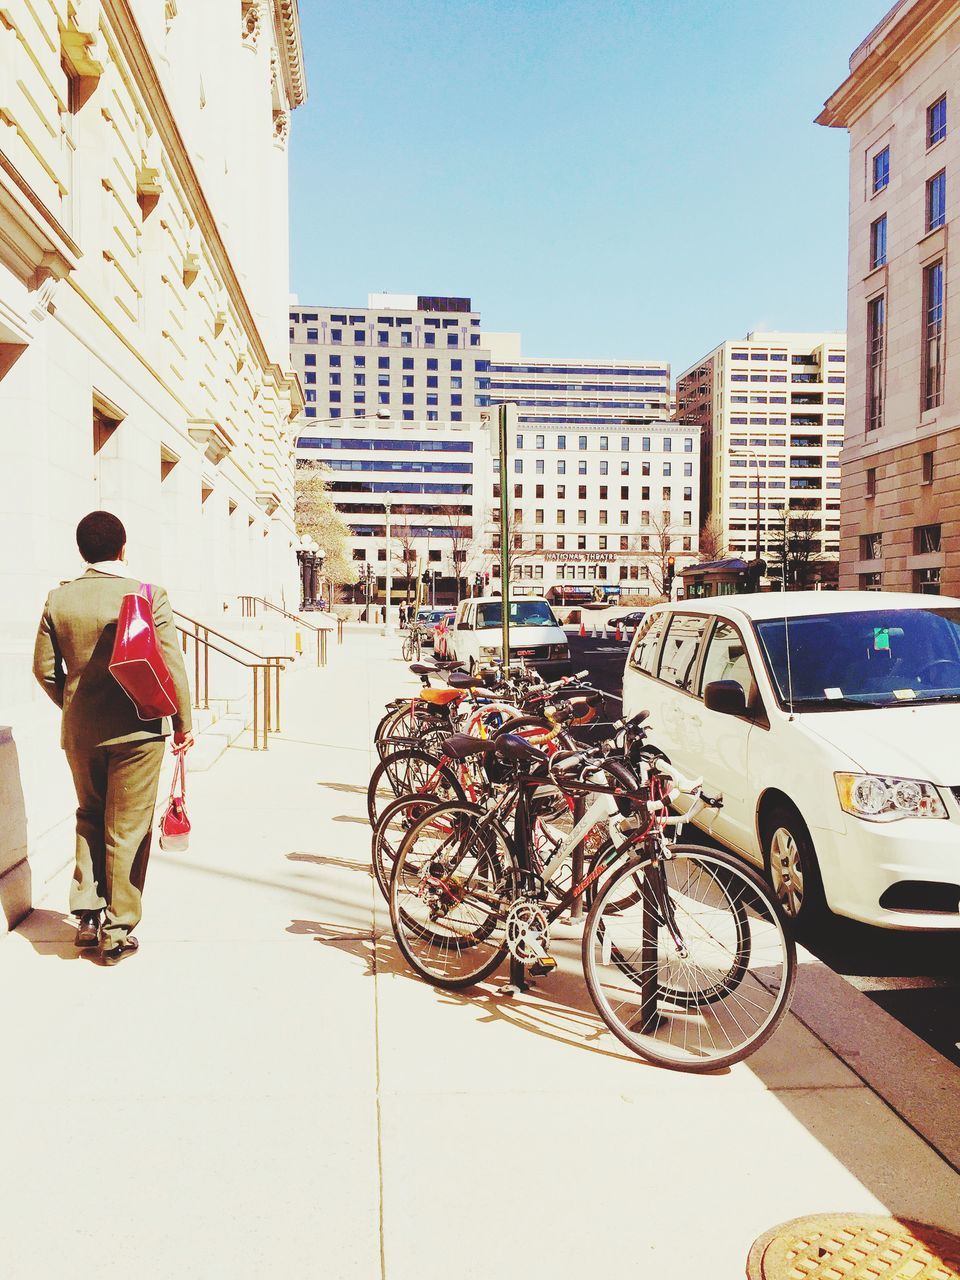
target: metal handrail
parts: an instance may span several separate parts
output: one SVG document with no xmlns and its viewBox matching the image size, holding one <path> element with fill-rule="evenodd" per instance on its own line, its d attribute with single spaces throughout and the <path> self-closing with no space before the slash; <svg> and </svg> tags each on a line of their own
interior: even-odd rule
<svg viewBox="0 0 960 1280">
<path fill-rule="evenodd" d="M 326 633 L 333 627 L 319 627 L 313 622 L 308 622 L 297 613 L 292 613 L 260 595 L 240 595 L 240 599 L 243 618 L 255 618 L 257 614 L 257 604 L 263 604 L 265 609 L 273 609 L 274 613 L 282 613 L 284 617 L 311 631 L 316 631 L 316 667 L 326 667 Z M 331 616 L 337 619 L 337 644 L 343 644 L 343 618 L 338 618 L 336 613 Z"/>
<path fill-rule="evenodd" d="M 175 616 L 194 626 L 195 638 L 199 640 L 199 631 L 203 630 L 205 643 L 212 635 L 255 658 L 264 669 L 264 678 L 269 686 L 271 668 L 274 673 L 274 699 L 276 724 L 274 729 L 269 704 L 267 708 L 267 730 L 280 731 L 280 675 L 284 664 L 295 660 L 294 655 L 276 654 L 262 654 L 205 624 L 177 610 L 173 610 Z M 195 647 L 195 675 L 199 680 L 199 643 Z M 205 648 L 205 680 L 208 676 L 208 662 L 209 648 Z M 228 652 L 218 650 L 228 657 L 234 657 Z"/>
<path fill-rule="evenodd" d="M 317 667 L 325 667 L 327 663 L 327 632 L 329 628 L 317 626 L 262 597 L 247 595 L 241 595 L 242 617 L 255 618 L 257 605 L 261 605 L 280 614 L 284 617 L 315 632 L 317 636 Z M 338 630 L 342 640 L 342 620 L 338 619 Z"/>
<path fill-rule="evenodd" d="M 195 642 L 195 664 L 194 705 L 198 710 L 201 706 L 201 689 L 203 709 L 209 709 L 209 653 L 210 649 L 253 672 L 253 750 L 267 750 L 269 746 L 268 733 L 280 731 L 279 673 L 281 669 L 277 659 L 271 658 L 251 663 L 229 652 L 200 634 L 198 630 L 191 631 L 178 623 L 174 623 L 183 638 L 182 647 L 185 654 L 189 638 Z M 272 667 L 276 672 L 276 726 L 273 721 L 270 691 L 270 671 Z M 204 648 L 203 681 L 201 686 L 201 671 L 199 655 L 201 644 Z M 258 745 L 262 722 L 262 747 Z M 260 698 L 263 702 L 261 722 Z M 260 677 L 261 671 L 263 675 L 262 683 Z"/>
</svg>

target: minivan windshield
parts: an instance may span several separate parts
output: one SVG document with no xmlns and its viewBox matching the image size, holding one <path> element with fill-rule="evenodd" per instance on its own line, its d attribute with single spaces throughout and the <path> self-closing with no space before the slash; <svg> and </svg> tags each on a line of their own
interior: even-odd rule
<svg viewBox="0 0 960 1280">
<path fill-rule="evenodd" d="M 549 604 L 543 600 L 531 600 L 529 601 L 511 601 L 509 605 L 509 620 L 511 625 L 520 626 L 549 626 L 554 627 L 558 625 Z M 498 602 L 478 605 L 476 629 L 488 629 L 502 626 L 502 604 Z"/>
<path fill-rule="evenodd" d="M 799 711 L 840 711 L 892 705 L 960 701 L 960 608 L 933 606 L 913 609 L 882 609 L 765 620 L 753 623 L 770 677 L 783 706 Z"/>
</svg>

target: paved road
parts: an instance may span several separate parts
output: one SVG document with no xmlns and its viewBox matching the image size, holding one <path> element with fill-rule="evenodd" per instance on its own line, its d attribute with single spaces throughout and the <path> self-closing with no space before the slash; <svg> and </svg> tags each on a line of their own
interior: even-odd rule
<svg viewBox="0 0 960 1280">
<path fill-rule="evenodd" d="M 960 934 L 917 934 L 878 929 L 835 917 L 818 938 L 804 940 L 812 952 L 953 1063 L 960 1065 Z M 628 646 L 605 638 L 570 634 L 573 670 L 588 669 L 597 686 L 617 696 L 622 692 L 622 670 Z"/>
</svg>

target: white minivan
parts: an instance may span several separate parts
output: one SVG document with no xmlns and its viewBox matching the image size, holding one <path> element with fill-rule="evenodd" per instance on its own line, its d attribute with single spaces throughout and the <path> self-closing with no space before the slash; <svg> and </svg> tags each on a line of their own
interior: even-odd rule
<svg viewBox="0 0 960 1280">
<path fill-rule="evenodd" d="M 521 658 L 549 680 L 570 673 L 569 643 L 548 602 L 540 597 L 509 601 L 510 659 Z M 447 653 L 472 670 L 488 665 L 502 657 L 502 599 L 498 597 L 481 597 L 461 601 L 447 636 Z"/>
<path fill-rule="evenodd" d="M 764 868 L 787 913 L 810 923 L 825 909 L 874 925 L 904 929 L 960 929 L 960 599 L 879 592 L 800 592 L 741 595 L 678 602 L 650 610 L 633 638 L 624 673 L 624 714 L 649 710 L 649 738 L 679 769 L 723 793 L 723 806 L 713 821 L 702 821 L 721 842 Z"/>
</svg>

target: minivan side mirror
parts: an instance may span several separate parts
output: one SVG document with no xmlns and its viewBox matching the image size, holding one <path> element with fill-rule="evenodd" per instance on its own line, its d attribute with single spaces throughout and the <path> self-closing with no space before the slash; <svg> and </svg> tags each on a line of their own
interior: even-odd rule
<svg viewBox="0 0 960 1280">
<path fill-rule="evenodd" d="M 738 716 L 745 716 L 747 712 L 746 698 L 743 688 L 739 682 L 734 680 L 721 680 L 708 683 L 704 690 L 704 704 L 706 708 L 723 714 Z"/>
</svg>

